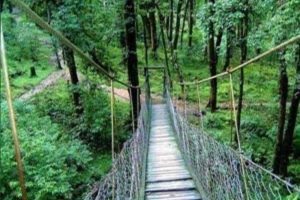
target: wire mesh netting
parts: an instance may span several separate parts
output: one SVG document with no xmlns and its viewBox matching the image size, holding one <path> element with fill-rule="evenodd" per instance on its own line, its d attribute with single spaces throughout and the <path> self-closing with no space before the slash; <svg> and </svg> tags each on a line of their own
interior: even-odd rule
<svg viewBox="0 0 300 200">
<path fill-rule="evenodd" d="M 176 106 L 174 106 L 171 95 L 168 89 L 166 91 L 166 99 L 174 129 L 176 133 L 178 143 L 186 162 L 192 173 L 198 189 L 205 199 L 221 200 L 226 199 L 230 200 L 235 199 L 268 199 L 272 200 L 281 199 L 296 199 L 300 198 L 300 190 L 291 184 L 283 180 L 274 174 L 256 164 L 235 150 L 218 142 L 203 131 L 203 127 L 201 128 L 196 127 L 188 122 L 187 118 L 177 110 Z"/>
<path fill-rule="evenodd" d="M 149 86 L 145 84 L 145 91 L 146 96 L 141 105 L 141 109 L 140 114 L 138 120 L 138 127 L 131 139 L 128 140 L 124 145 L 122 150 L 116 157 L 111 170 L 100 182 L 95 189 L 86 196 L 85 200 L 107 200 L 109 199 L 122 200 L 141 199 L 141 190 L 145 182 L 143 177 L 146 175 L 142 172 L 145 170 L 145 162 L 146 154 L 145 150 L 147 149 L 150 126 L 151 105 L 149 93 Z"/>
</svg>

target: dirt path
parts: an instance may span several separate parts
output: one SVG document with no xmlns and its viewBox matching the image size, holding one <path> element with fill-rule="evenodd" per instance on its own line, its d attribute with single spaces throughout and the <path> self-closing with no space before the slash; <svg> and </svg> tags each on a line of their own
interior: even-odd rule
<svg viewBox="0 0 300 200">
<path fill-rule="evenodd" d="M 42 92 L 47 88 L 54 85 L 60 80 L 62 79 L 67 80 L 69 81 L 70 79 L 69 72 L 68 74 L 68 69 L 65 68 L 65 69 L 53 72 L 46 78 L 37 85 L 28 91 L 21 95 L 18 99 L 22 101 L 26 101 L 30 99 L 34 96 Z M 119 98 L 123 100 L 128 101 L 129 99 L 128 91 L 125 89 L 115 88 L 114 90 L 114 94 Z M 103 89 L 107 92 L 109 93 L 111 92 L 111 88 L 109 86 L 105 85 L 101 85 L 100 87 L 99 85 L 99 89 Z M 82 80 L 86 77 L 82 74 L 78 73 L 79 79 Z"/>
<path fill-rule="evenodd" d="M 62 70 L 56 71 L 51 73 L 47 78 L 42 81 L 37 85 L 30 90 L 21 95 L 18 99 L 22 101 L 24 101 L 28 100 L 39 93 L 40 93 L 46 89 L 48 87 L 53 85 L 58 82 L 57 81 L 63 77 L 66 77 L 67 72 L 68 71 L 64 69 Z"/>
<path fill-rule="evenodd" d="M 20 96 L 18 99 L 22 101 L 26 101 L 30 99 L 34 96 L 42 92 L 47 88 L 56 84 L 59 80 L 63 79 L 66 80 L 70 80 L 70 78 L 67 67 L 62 70 L 56 71 L 51 73 L 47 78 L 42 81 L 37 85 L 33 88 Z M 117 98 L 125 101 L 129 101 L 129 98 L 128 89 L 114 88 L 114 93 Z M 187 113 L 194 115 L 198 115 L 199 105 L 196 103 L 188 102 L 186 106 L 187 110 Z M 163 101 L 163 97 L 159 95 L 157 95 L 151 94 L 153 103 L 158 102 L 158 103 Z M 231 107 L 230 102 L 222 102 L 224 103 L 219 103 L 219 109 L 231 109 Z M 180 100 L 175 100 L 174 102 L 177 108 L 183 109 L 185 107 L 184 105 L 184 101 Z M 100 85 L 98 88 L 103 90 L 111 94 L 111 90 L 110 86 L 104 85 Z M 269 104 L 263 103 L 251 104 L 249 105 L 245 103 L 244 107 L 253 106 L 265 106 Z M 85 78 L 84 74 L 79 73 L 78 74 L 80 81 L 84 80 Z M 202 109 L 203 108 L 207 107 L 205 105 L 201 105 Z M 144 97 L 142 93 L 142 100 L 143 98 Z"/>
</svg>

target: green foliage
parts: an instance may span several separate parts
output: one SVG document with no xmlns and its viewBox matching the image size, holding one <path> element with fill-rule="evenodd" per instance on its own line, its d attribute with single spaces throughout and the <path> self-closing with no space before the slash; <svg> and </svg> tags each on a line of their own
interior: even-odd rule
<svg viewBox="0 0 300 200">
<path fill-rule="evenodd" d="M 223 128 L 225 124 L 224 123 L 225 119 L 224 115 L 219 115 L 219 117 L 217 118 L 214 117 L 214 114 L 208 113 L 205 117 L 205 126 L 208 128 L 222 129 Z"/>
<path fill-rule="evenodd" d="M 41 117 L 34 106 L 25 104 L 17 101 L 14 105 L 16 110 L 18 122 L 18 129 L 22 155 L 25 166 L 27 186 L 29 194 L 29 198 L 38 200 L 47 199 L 74 199 L 73 192 L 82 186 L 87 187 L 84 184 L 88 183 L 89 179 L 83 179 L 81 173 L 90 170 L 89 164 L 92 159 L 91 154 L 85 145 L 78 140 L 64 134 L 60 127 L 56 124 L 51 122 L 50 117 Z M 14 153 L 10 128 L 8 117 L 7 108 L 5 104 L 1 104 L 1 113 L 3 117 L 1 117 L 1 163 L 0 167 L 1 171 L 0 182 L 0 199 L 7 200 L 18 199 L 20 195 L 17 176 L 16 164 L 14 160 Z"/>
<path fill-rule="evenodd" d="M 5 13 L 3 15 L 3 26 L 6 48 L 7 59 L 11 81 L 11 84 L 13 88 L 13 97 L 18 97 L 23 93 L 39 83 L 44 79 L 52 72 L 54 71 L 55 67 L 51 66 L 51 62 L 52 50 L 51 44 L 50 37 L 44 33 L 34 25 L 35 24 L 30 22 L 21 14 L 17 15 Z M 37 77 L 30 77 L 30 67 L 35 67 L 37 73 Z M 1 93 L 1 98 L 3 98 L 3 93 Z M 1 89 L 2 91 L 3 84 L 1 84 Z"/>
<path fill-rule="evenodd" d="M 83 90 L 84 100 L 84 110 L 83 121 L 79 124 L 81 124 L 81 133 L 84 133 L 84 138 L 87 137 L 88 141 L 92 144 L 97 147 L 106 148 L 110 149 L 111 133 L 111 113 L 110 96 L 105 93 L 101 90 L 87 89 L 89 90 Z M 132 131 L 128 124 L 130 119 L 129 113 L 130 114 L 129 106 L 127 103 L 117 100 L 114 108 L 115 112 L 115 116 L 114 127 L 116 138 L 115 136 L 116 145 L 119 146 L 128 139 L 128 133 Z"/>
<path fill-rule="evenodd" d="M 87 142 L 93 147 L 100 149 L 110 149 L 111 134 L 111 130 L 110 97 L 101 90 L 96 89 L 97 85 L 91 83 L 89 88 L 80 87 L 79 89 L 83 98 L 82 100 L 84 109 L 83 115 L 79 117 L 75 114 L 71 95 L 70 97 L 69 89 L 63 80 L 60 83 L 35 97 L 34 102 L 36 103 L 38 111 L 43 115 L 49 115 L 53 121 L 60 124 L 65 127 L 70 134 L 85 140 Z M 116 119 L 115 122 L 116 146 L 121 145 L 128 137 L 128 133 L 131 132 L 130 126 L 126 125 L 129 119 L 129 104 L 117 100 L 115 106 L 115 115 Z"/>
<path fill-rule="evenodd" d="M 259 137 L 267 137 L 267 133 L 268 127 L 265 121 L 260 118 L 260 116 L 252 114 L 248 114 L 250 115 L 246 115 L 241 121 L 241 124 L 242 134 L 247 134 L 247 137 L 251 138 L 254 134 L 255 135 Z"/>
</svg>

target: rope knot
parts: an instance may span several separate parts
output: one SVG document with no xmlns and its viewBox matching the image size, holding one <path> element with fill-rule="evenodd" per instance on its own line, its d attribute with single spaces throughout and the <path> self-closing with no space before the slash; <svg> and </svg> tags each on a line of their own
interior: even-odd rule
<svg viewBox="0 0 300 200">
<path fill-rule="evenodd" d="M 226 71 L 228 74 L 232 74 L 234 72 L 231 71 L 231 67 L 228 67 L 227 66 Z"/>
</svg>

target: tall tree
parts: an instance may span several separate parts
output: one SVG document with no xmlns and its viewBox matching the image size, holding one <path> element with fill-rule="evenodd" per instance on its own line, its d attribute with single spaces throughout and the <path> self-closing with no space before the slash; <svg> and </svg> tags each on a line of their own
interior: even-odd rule
<svg viewBox="0 0 300 200">
<path fill-rule="evenodd" d="M 73 50 L 65 46 L 63 47 L 63 51 L 66 61 L 69 71 L 71 81 L 72 85 L 72 91 L 73 99 L 76 111 L 77 114 L 79 115 L 83 113 L 83 107 L 80 98 L 80 93 L 78 89 L 79 80 L 78 77 L 76 64 Z"/>
<path fill-rule="evenodd" d="M 244 0 L 244 4 L 242 12 L 244 14 L 241 20 L 240 27 L 240 38 L 241 58 L 241 63 L 242 63 L 246 62 L 247 58 L 248 49 L 247 42 L 249 27 L 249 2 L 248 0 Z M 243 103 L 244 87 L 244 70 L 245 69 L 241 68 L 240 73 L 239 92 L 238 104 L 237 111 L 237 127 L 240 131 L 241 115 Z"/>
<path fill-rule="evenodd" d="M 177 48 L 179 38 L 180 28 L 181 14 L 183 2 L 183 0 L 178 0 L 177 8 L 176 19 L 175 31 L 174 40 L 172 45 L 174 50 L 178 49 Z"/>
<path fill-rule="evenodd" d="M 142 20 L 144 25 L 143 26 L 145 25 L 146 31 L 148 32 L 148 36 L 147 41 L 149 40 L 152 51 L 152 53 L 155 59 L 157 56 L 158 41 L 157 34 L 157 27 L 155 10 L 155 2 L 154 0 L 148 1 L 150 0 L 144 0 L 146 1 L 141 1 L 139 5 L 140 5 L 140 9 L 142 10 L 141 15 Z"/>
<path fill-rule="evenodd" d="M 208 20 L 208 43 L 207 48 L 208 46 L 208 52 L 210 76 L 215 76 L 217 73 L 217 62 L 215 44 L 215 35 L 213 18 L 214 14 L 214 8 L 215 0 L 208 0 L 209 10 L 209 16 L 210 16 Z M 210 82 L 211 87 L 210 90 L 210 97 L 208 106 L 210 107 L 212 112 L 215 112 L 217 108 L 217 79 L 215 78 L 216 79 L 211 79 Z"/>
<path fill-rule="evenodd" d="M 57 64 L 57 68 L 60 69 L 62 69 L 62 66 L 60 61 L 59 52 L 58 44 L 54 37 L 51 37 L 51 40 L 55 56 Z M 52 19 L 53 18 L 52 13 L 51 3 L 47 1 L 46 3 L 47 11 L 47 21 L 49 25 L 51 25 Z"/>
<path fill-rule="evenodd" d="M 300 48 L 299 43 L 295 52 L 296 64 L 296 77 L 295 86 L 292 97 L 288 116 L 286 118 L 287 109 L 287 105 L 286 105 L 288 93 L 288 80 L 286 69 L 287 62 L 285 56 L 285 51 L 281 50 L 282 59 L 280 58 L 281 65 L 285 65 L 280 68 L 280 78 L 284 77 L 287 80 L 284 82 L 280 82 L 279 85 L 280 91 L 282 87 L 285 93 L 280 95 L 279 122 L 278 127 L 276 147 L 275 152 L 273 165 L 273 169 L 275 173 L 280 174 L 286 176 L 288 167 L 289 157 L 292 151 L 293 138 L 299 104 L 300 78 L 300 58 Z M 292 1 L 278 0 L 276 8 L 276 14 L 272 16 L 271 20 L 267 20 L 273 28 L 274 26 L 273 38 L 276 43 L 280 43 L 284 41 L 288 38 L 292 37 L 299 34 L 300 30 L 299 23 L 300 25 L 300 13 L 296 11 L 299 10 L 300 2 L 298 1 Z"/>
<path fill-rule="evenodd" d="M 168 32 L 169 43 L 172 43 L 173 39 L 173 29 L 174 13 L 174 0 L 169 0 L 170 12 L 169 20 L 168 25 L 169 25 L 168 28 L 169 34 Z"/>
<path fill-rule="evenodd" d="M 189 4 L 189 2 L 191 1 L 187 0 L 185 4 L 184 15 L 182 21 L 183 21 L 182 24 L 180 38 L 180 45 L 182 49 L 183 41 L 183 37 L 185 29 L 186 20 L 188 12 Z"/>
<path fill-rule="evenodd" d="M 134 129 L 136 129 L 137 128 L 138 118 L 140 107 L 140 99 L 139 82 L 138 69 L 137 62 L 138 62 L 137 58 L 136 33 L 136 22 L 135 5 L 134 0 L 126 0 L 124 9 L 125 11 L 124 20 L 125 18 L 125 27 L 127 51 L 127 66 L 129 83 L 134 87 L 129 88 L 129 91 L 131 99 L 133 110 L 133 117 L 134 123 L 133 121 Z"/>
<path fill-rule="evenodd" d="M 155 59 L 157 56 L 158 41 L 157 36 L 157 30 L 155 10 L 155 1 L 153 0 L 151 0 L 149 7 L 149 16 L 150 28 L 151 46 L 152 52 L 154 56 Z"/>
<path fill-rule="evenodd" d="M 288 77 L 286 67 L 285 52 L 285 50 L 281 50 L 279 54 L 280 65 L 279 66 L 279 112 L 278 123 L 277 138 L 275 150 L 275 154 L 273 164 L 273 171 L 278 174 L 281 173 L 280 167 L 281 165 L 281 158 L 282 154 L 284 129 L 285 125 L 286 111 L 286 106 L 288 94 Z"/>
<path fill-rule="evenodd" d="M 193 32 L 193 28 L 195 23 L 194 10 L 195 5 L 196 1 L 194 0 L 189 0 L 189 30 L 188 45 L 190 47 L 192 46 Z"/>
<path fill-rule="evenodd" d="M 162 14 L 158 5 L 156 4 L 157 11 L 159 19 L 160 29 L 162 40 L 164 51 L 165 63 L 166 67 L 165 65 L 166 70 L 165 71 L 165 75 L 169 77 L 170 79 L 170 83 L 172 88 L 172 82 L 170 70 L 169 64 L 169 60 L 167 51 L 167 47 L 165 34 L 164 27 L 164 18 Z M 165 76 L 165 80 L 166 82 L 166 78 Z"/>
<path fill-rule="evenodd" d="M 281 164 L 280 169 L 280 173 L 286 176 L 287 175 L 287 171 L 289 159 L 289 157 L 292 151 L 293 138 L 294 134 L 297 117 L 298 111 L 299 111 L 300 93 L 300 43 L 298 43 L 298 46 L 296 52 L 298 59 L 297 58 L 296 69 L 296 79 L 290 108 L 288 118 L 287 126 L 285 132 L 282 149 Z"/>
<path fill-rule="evenodd" d="M 222 41 L 223 35 L 223 28 L 219 28 L 218 35 L 217 33 L 216 40 L 215 48 L 216 54 L 216 63 L 218 64 L 219 55 Z"/>
<path fill-rule="evenodd" d="M 232 26 L 228 27 L 227 26 L 226 37 L 226 45 L 225 56 L 225 60 L 223 68 L 223 72 L 224 71 L 230 66 L 230 61 L 232 57 L 233 46 L 234 30 Z"/>
</svg>

